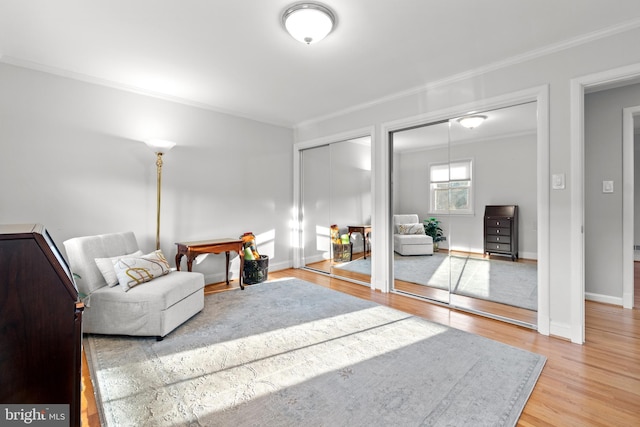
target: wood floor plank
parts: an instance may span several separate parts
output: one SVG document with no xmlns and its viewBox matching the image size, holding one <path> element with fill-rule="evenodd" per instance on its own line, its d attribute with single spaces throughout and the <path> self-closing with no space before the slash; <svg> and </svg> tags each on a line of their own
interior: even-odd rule
<svg viewBox="0 0 640 427">
<path fill-rule="evenodd" d="M 269 279 L 294 277 L 401 310 L 443 324 L 547 356 L 547 362 L 518 422 L 520 427 L 563 426 L 640 426 L 640 309 L 626 310 L 616 306 L 592 302 L 585 303 L 586 329 L 586 344 L 578 345 L 563 339 L 544 336 L 530 329 L 433 304 L 411 297 L 374 291 L 365 286 L 298 269 L 289 269 L 269 273 Z M 96 406 L 85 358 L 83 356 L 83 376 L 82 421 L 84 426 L 99 426 Z M 222 284 L 208 285 L 205 290 L 206 294 L 220 292 L 239 287 L 235 281 L 229 286 Z M 635 297 L 637 308 L 640 298 L 640 288 L 637 279 Z M 640 278 L 640 263 L 636 263 L 636 278 Z"/>
</svg>

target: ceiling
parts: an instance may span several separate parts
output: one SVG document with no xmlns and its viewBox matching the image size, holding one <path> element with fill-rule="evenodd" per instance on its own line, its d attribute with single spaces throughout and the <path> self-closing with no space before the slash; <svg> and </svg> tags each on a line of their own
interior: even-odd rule
<svg viewBox="0 0 640 427">
<path fill-rule="evenodd" d="M 640 26 L 640 0 L 488 0 L 393 0 L 323 0 L 338 16 L 338 27 L 319 44 L 305 45 L 294 40 L 281 27 L 281 13 L 294 1 L 278 0 L 0 0 L 0 61 L 137 92 L 289 127 L 364 106 L 456 76 L 577 42 L 586 36 L 593 37 Z"/>
</svg>

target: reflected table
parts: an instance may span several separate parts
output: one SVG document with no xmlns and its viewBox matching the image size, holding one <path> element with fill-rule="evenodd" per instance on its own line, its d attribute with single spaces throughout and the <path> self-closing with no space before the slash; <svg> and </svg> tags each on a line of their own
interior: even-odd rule
<svg viewBox="0 0 640 427">
<path fill-rule="evenodd" d="M 364 254 L 364 259 L 366 259 L 367 251 L 367 247 L 370 253 L 370 241 L 369 241 L 371 230 L 371 225 L 348 225 L 348 230 L 349 238 L 351 238 L 352 233 L 360 233 L 363 237 L 363 242 L 364 246 L 363 250 Z"/>
</svg>

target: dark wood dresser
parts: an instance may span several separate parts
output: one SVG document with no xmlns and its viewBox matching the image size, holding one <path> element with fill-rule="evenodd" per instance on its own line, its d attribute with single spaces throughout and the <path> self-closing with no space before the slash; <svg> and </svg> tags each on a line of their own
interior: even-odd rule
<svg viewBox="0 0 640 427">
<path fill-rule="evenodd" d="M 489 205 L 485 207 L 484 224 L 484 250 L 485 254 L 492 254 L 506 255 L 511 257 L 514 262 L 518 257 L 518 205 Z"/>
<path fill-rule="evenodd" d="M 27 405 L 69 404 L 69 426 L 80 426 L 80 412 L 82 313 L 84 307 L 80 301 L 71 271 L 46 229 L 38 224 L 0 225 L 0 403 Z"/>
</svg>

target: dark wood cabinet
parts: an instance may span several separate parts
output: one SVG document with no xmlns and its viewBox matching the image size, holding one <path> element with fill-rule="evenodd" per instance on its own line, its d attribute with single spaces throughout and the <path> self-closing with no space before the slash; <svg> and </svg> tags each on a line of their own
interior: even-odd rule
<svg viewBox="0 0 640 427">
<path fill-rule="evenodd" d="M 83 306 L 79 299 L 71 271 L 46 229 L 41 225 L 0 225 L 0 403 L 26 405 L 69 404 L 69 426 L 80 426 L 81 359 L 82 317 Z"/>
<path fill-rule="evenodd" d="M 518 205 L 490 205 L 485 207 L 484 224 L 484 250 L 485 254 L 492 254 L 509 255 L 514 262 L 518 257 Z"/>
</svg>

